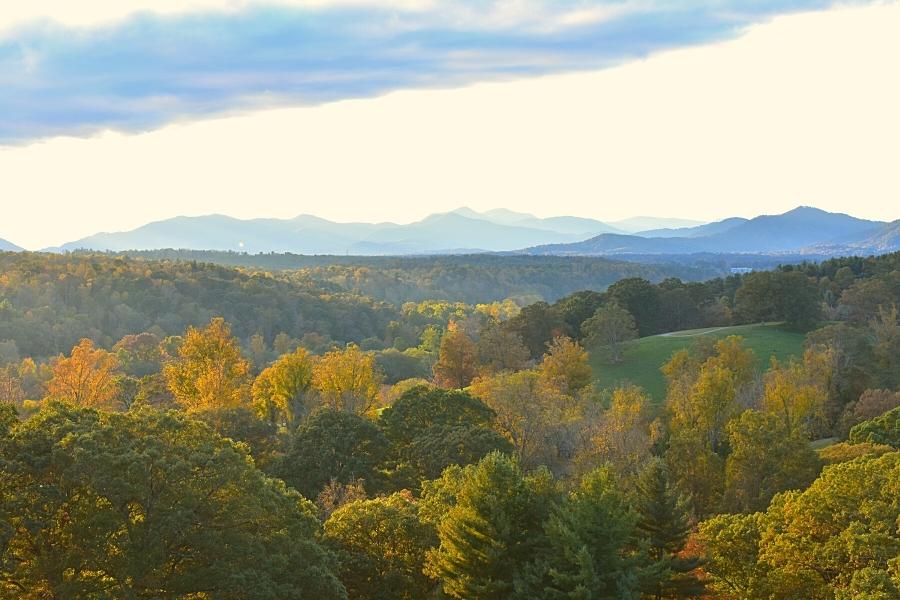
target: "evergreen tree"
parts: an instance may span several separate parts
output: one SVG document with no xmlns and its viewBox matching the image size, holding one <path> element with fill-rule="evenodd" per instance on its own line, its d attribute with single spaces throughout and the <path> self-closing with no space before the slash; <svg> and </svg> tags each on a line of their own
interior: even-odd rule
<svg viewBox="0 0 900 600">
<path fill-rule="evenodd" d="M 555 489 L 549 474 L 543 471 L 534 476 L 526 476 L 513 458 L 494 451 L 479 463 L 462 469 L 452 500 L 437 524 L 440 546 L 429 552 L 426 565 L 426 574 L 440 580 L 444 593 L 454 598 L 469 600 L 503 600 L 512 597 L 524 566 L 530 562 L 546 539 L 542 527 L 551 507 Z M 426 494 L 426 503 L 432 503 L 436 500 Z M 442 494 L 438 488 L 430 491 Z"/>
<path fill-rule="evenodd" d="M 639 515 L 636 526 L 637 532 L 647 544 L 647 552 L 652 564 L 645 582 L 644 591 L 656 600 L 700 597 L 705 587 L 693 572 L 701 565 L 698 558 L 680 556 L 691 530 L 690 511 L 684 498 L 672 485 L 665 462 L 658 458 L 653 458 L 636 481 L 635 507 Z"/>
</svg>

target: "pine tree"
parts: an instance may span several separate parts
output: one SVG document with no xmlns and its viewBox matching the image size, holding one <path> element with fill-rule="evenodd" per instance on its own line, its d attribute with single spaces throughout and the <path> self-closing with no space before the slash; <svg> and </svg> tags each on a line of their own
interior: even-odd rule
<svg viewBox="0 0 900 600">
<path fill-rule="evenodd" d="M 639 516 L 636 528 L 638 534 L 647 545 L 647 552 L 652 563 L 644 589 L 645 593 L 656 600 L 690 598 L 702 595 L 705 586 L 693 572 L 701 565 L 699 558 L 679 556 L 691 531 L 690 512 L 686 500 L 671 484 L 665 462 L 655 457 L 642 472 L 636 484 L 637 491 L 635 505 Z"/>
</svg>

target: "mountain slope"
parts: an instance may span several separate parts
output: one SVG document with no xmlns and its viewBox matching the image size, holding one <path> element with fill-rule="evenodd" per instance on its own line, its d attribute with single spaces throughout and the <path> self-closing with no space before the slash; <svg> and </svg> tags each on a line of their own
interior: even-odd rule
<svg viewBox="0 0 900 600">
<path fill-rule="evenodd" d="M 24 249 L 4 239 L 0 238 L 0 251 L 18 252 Z"/>
<path fill-rule="evenodd" d="M 737 226 L 749 221 L 749 219 L 738 217 L 732 217 L 720 221 L 692 227 L 670 228 L 656 229 L 639 232 L 635 234 L 644 237 L 656 237 L 660 238 L 683 237 L 689 238 L 698 237 L 725 232 Z"/>
<path fill-rule="evenodd" d="M 800 207 L 779 215 L 763 215 L 750 220 L 727 231 L 700 238 L 708 251 L 733 252 L 756 252 L 762 249 L 771 252 L 776 252 L 801 249 L 811 245 L 822 243 L 843 236 L 858 234 L 873 229 L 882 223 L 860 219 L 841 213 L 831 213 L 811 207 Z"/>
<path fill-rule="evenodd" d="M 676 228 L 693 227 L 705 224 L 701 221 L 678 218 L 664 218 L 648 216 L 640 216 L 613 222 L 609 222 L 608 225 L 624 233 L 635 234 L 642 231 L 667 228 Z"/>
<path fill-rule="evenodd" d="M 900 219 L 894 221 L 856 235 L 834 240 L 830 243 L 821 244 L 810 247 L 811 251 L 829 254 L 881 254 L 900 251 Z"/>
</svg>

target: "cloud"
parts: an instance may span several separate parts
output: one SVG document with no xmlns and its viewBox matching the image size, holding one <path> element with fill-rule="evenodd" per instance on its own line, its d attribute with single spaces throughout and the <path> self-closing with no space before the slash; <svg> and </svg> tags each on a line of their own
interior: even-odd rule
<svg viewBox="0 0 900 600">
<path fill-rule="evenodd" d="M 541 2 L 537 0 L 393 0 L 386 2 L 339 0 L 272 0 L 264 3 L 245 0 L 108 0 L 73 3 L 66 0 L 34 0 L 17 7 L 0 9 L 7 27 L 0 36 L 0 144 L 16 144 L 59 135 L 88 135 L 107 129 L 136 132 L 154 129 L 172 122 L 274 107 L 312 105 L 343 99 L 372 97 L 400 89 L 462 86 L 478 82 L 602 68 L 663 50 L 733 37 L 750 24 L 782 12 L 822 8 L 829 3 L 815 0 L 786 2 L 672 3 L 646 0 Z"/>
</svg>

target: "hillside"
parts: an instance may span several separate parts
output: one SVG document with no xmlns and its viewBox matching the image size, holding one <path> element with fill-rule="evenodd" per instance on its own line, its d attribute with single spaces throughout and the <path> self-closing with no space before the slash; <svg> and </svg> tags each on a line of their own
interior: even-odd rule
<svg viewBox="0 0 900 600">
<path fill-rule="evenodd" d="M 814 250 L 830 254 L 879 254 L 900 251 L 900 220 L 896 220 L 882 226 L 867 230 L 860 233 L 837 240 L 830 244 L 824 244 L 812 247 Z"/>
<path fill-rule="evenodd" d="M 687 238 L 700 237 L 725 232 L 749 221 L 749 219 L 738 217 L 731 217 L 720 221 L 691 227 L 670 228 L 656 229 L 638 232 L 636 235 L 643 237 L 655 237 L 662 238 L 683 237 Z"/>
<path fill-rule="evenodd" d="M 707 336 L 719 339 L 732 335 L 744 337 L 746 346 L 753 350 L 756 355 L 757 367 L 762 370 L 767 368 L 772 354 L 782 361 L 802 353 L 804 335 L 783 330 L 776 325 L 744 325 L 738 326 L 682 331 L 647 337 L 637 340 L 627 354 L 624 361 L 619 364 L 607 364 L 595 359 L 592 363 L 595 379 L 601 389 L 611 389 L 626 381 L 643 387 L 659 403 L 665 399 L 666 385 L 660 367 L 678 350 L 689 347 L 698 337 Z"/>
<path fill-rule="evenodd" d="M 127 256 L 150 260 L 194 261 L 269 271 L 294 271 L 289 276 L 311 285 L 363 295 L 400 305 L 405 302 L 432 299 L 481 303 L 514 297 L 527 301 L 542 299 L 551 302 L 573 292 L 586 289 L 601 290 L 617 280 L 628 277 L 641 277 L 656 282 L 669 277 L 677 277 L 687 281 L 698 281 L 728 274 L 727 264 L 705 261 L 698 266 L 687 264 L 654 264 L 650 261 L 641 264 L 598 257 L 571 257 L 504 255 L 492 254 L 394 257 L 382 256 L 306 256 L 294 254 L 252 254 L 228 252 L 173 250 L 126 252 Z"/>
</svg>

